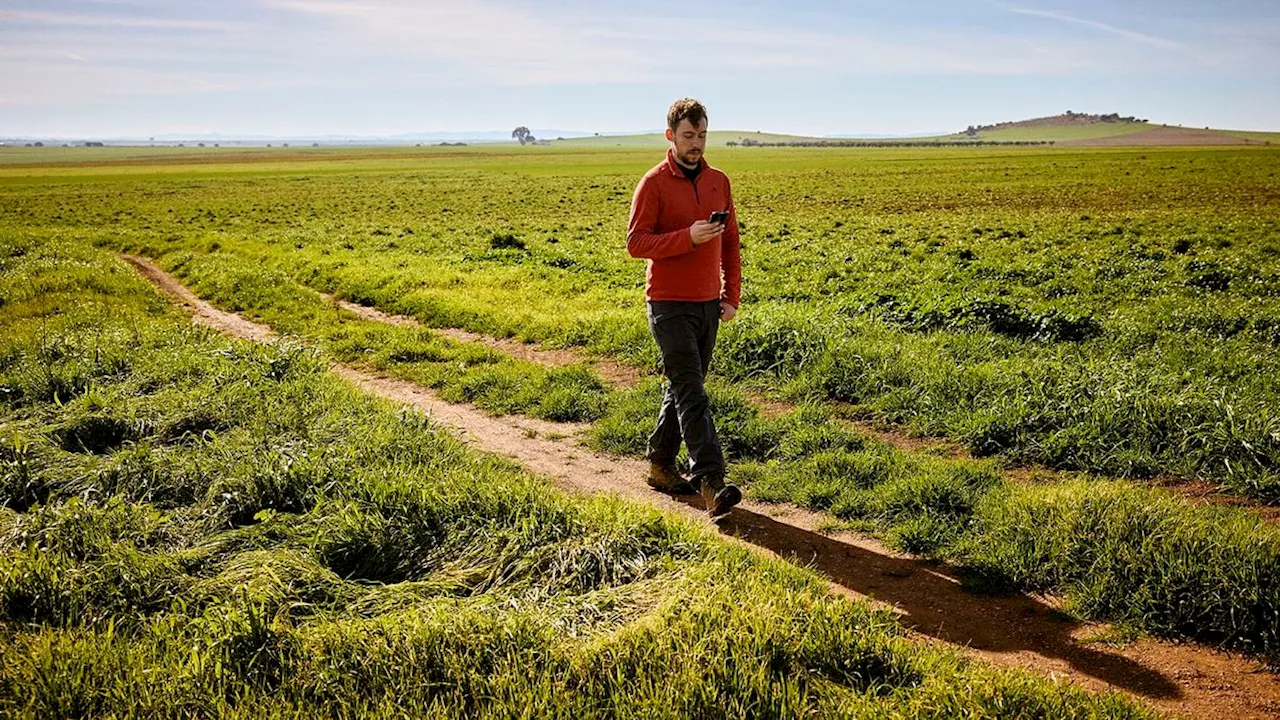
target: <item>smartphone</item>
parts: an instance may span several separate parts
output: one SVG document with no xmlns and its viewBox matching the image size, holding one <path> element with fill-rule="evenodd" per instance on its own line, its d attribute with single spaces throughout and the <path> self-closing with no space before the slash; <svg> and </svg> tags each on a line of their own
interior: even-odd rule
<svg viewBox="0 0 1280 720">
<path fill-rule="evenodd" d="M 723 224 L 728 222 L 729 212 L 727 211 L 715 211 L 710 215 L 709 222 L 714 223 L 719 223 Z"/>
</svg>

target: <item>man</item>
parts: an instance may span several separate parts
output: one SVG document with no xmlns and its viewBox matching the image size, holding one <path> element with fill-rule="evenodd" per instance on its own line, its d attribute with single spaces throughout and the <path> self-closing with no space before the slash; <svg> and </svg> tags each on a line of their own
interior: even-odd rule
<svg viewBox="0 0 1280 720">
<path fill-rule="evenodd" d="M 681 494 L 699 491 L 712 518 L 722 517 L 742 499 L 738 487 L 725 483 L 725 461 L 710 414 L 704 385 L 720 321 L 731 321 L 739 308 L 741 271 L 738 227 L 727 175 L 708 165 L 703 157 L 708 119 L 703 104 L 687 97 L 673 103 L 668 112 L 666 138 L 671 144 L 665 160 L 646 173 L 635 191 L 627 236 L 628 254 L 648 260 L 646 291 L 649 325 L 663 357 L 663 373 L 669 381 L 654 432 L 648 440 L 649 484 L 656 489 Z M 674 467 L 681 440 L 686 444 L 691 462 L 692 483 L 684 479 Z M 713 212 L 728 214 L 713 221 Z"/>
</svg>

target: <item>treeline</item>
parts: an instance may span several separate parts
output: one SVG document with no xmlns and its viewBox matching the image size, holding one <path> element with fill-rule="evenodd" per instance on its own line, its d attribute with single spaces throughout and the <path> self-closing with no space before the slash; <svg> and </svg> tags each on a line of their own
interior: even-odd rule
<svg viewBox="0 0 1280 720">
<path fill-rule="evenodd" d="M 1141 119 L 1134 116 L 1121 116 L 1117 113 L 1111 113 L 1098 116 L 1098 121 L 1103 122 L 1142 123 L 1148 123 L 1149 119 Z"/>
<path fill-rule="evenodd" d="M 725 144 L 729 147 L 848 147 L 860 148 L 917 147 L 933 148 L 942 147 L 1001 146 L 1019 146 L 1052 145 L 1054 141 L 1000 141 L 966 140 L 913 141 L 905 140 L 804 140 L 780 142 L 763 142 L 748 138 L 738 141 L 730 141 Z"/>
</svg>

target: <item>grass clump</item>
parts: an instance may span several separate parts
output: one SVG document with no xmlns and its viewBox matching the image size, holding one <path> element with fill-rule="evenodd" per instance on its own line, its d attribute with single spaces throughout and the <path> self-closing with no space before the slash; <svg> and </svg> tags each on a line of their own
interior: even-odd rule
<svg viewBox="0 0 1280 720">
<path fill-rule="evenodd" d="M 956 550 L 966 567 L 988 580 L 1027 589 L 1052 589 L 1065 594 L 1079 612 L 1088 616 L 1108 617 L 1169 636 L 1186 637 L 1273 655 L 1280 646 L 1275 611 L 1280 601 L 1280 533 L 1256 517 L 1234 509 L 1189 507 L 1169 497 L 1124 483 L 1092 483 L 1079 481 L 1048 488 L 1009 487 L 988 496 L 976 514 L 976 531 Z"/>
</svg>

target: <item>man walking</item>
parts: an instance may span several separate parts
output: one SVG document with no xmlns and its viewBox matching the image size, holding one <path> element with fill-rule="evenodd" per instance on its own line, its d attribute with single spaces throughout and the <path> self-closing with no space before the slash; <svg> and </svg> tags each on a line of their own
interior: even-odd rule
<svg viewBox="0 0 1280 720">
<path fill-rule="evenodd" d="M 726 464 L 710 413 L 704 385 L 720 322 L 732 320 L 740 303 L 741 270 L 738 225 L 727 175 L 708 165 L 703 157 L 706 142 L 707 116 L 703 104 L 688 97 L 674 102 L 668 111 L 666 137 L 671 145 L 664 160 L 644 175 L 634 194 L 627 237 L 628 254 L 648 260 L 646 291 L 649 325 L 663 357 L 663 373 L 669 381 L 654 432 L 648 440 L 649 485 L 659 490 L 683 494 L 699 491 L 711 517 L 723 516 L 742 499 L 740 489 L 725 482 Z M 684 479 L 674 467 L 681 440 L 686 444 L 691 462 L 692 483 Z"/>
</svg>

